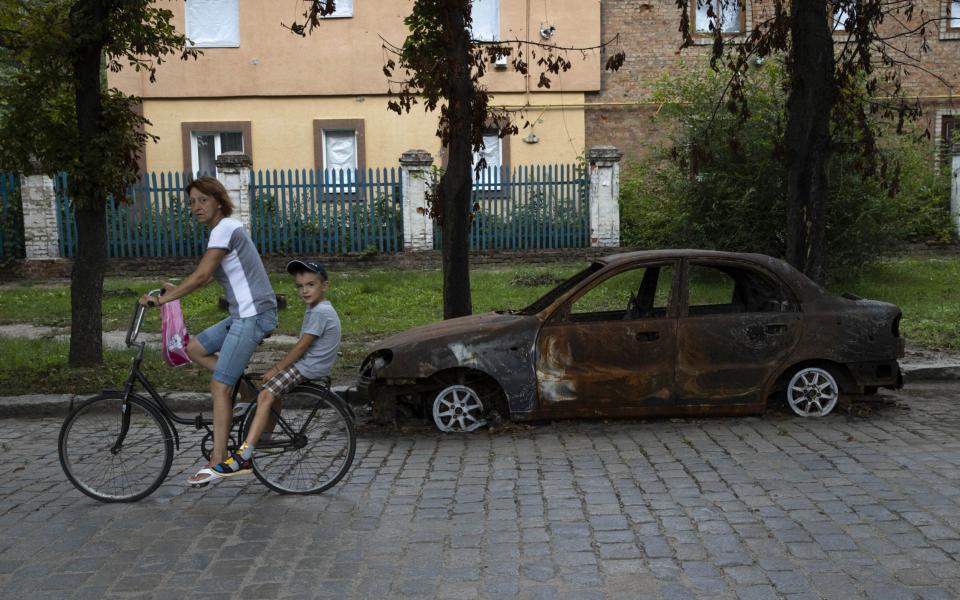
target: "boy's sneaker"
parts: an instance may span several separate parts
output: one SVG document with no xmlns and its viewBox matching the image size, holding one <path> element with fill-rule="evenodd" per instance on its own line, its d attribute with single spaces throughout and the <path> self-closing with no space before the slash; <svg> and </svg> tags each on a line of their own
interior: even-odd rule
<svg viewBox="0 0 960 600">
<path fill-rule="evenodd" d="M 238 453 L 231 452 L 229 457 L 225 461 L 214 466 L 212 469 L 219 477 L 229 477 L 237 475 L 246 475 L 252 473 L 252 460 L 244 460 Z"/>
</svg>

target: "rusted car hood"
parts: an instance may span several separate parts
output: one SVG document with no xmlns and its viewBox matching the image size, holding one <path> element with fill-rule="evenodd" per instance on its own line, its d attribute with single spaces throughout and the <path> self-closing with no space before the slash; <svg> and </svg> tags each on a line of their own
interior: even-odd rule
<svg viewBox="0 0 960 600">
<path fill-rule="evenodd" d="M 537 321 L 536 316 L 505 313 L 490 312 L 481 314 L 446 320 L 414 328 L 387 338 L 372 347 L 373 351 L 381 349 L 403 350 L 425 342 L 434 342 L 445 339 L 451 339 L 471 343 L 477 342 L 484 338 L 495 337 L 502 331 L 531 320 Z"/>
</svg>

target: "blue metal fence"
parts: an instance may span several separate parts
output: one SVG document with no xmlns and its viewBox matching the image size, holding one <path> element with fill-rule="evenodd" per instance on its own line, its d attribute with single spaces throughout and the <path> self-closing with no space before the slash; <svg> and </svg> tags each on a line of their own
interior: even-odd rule
<svg viewBox="0 0 960 600">
<path fill-rule="evenodd" d="M 186 204 L 183 189 L 192 178 L 189 173 L 167 172 L 146 174 L 138 183 L 129 187 L 125 201 L 119 202 L 110 195 L 106 202 L 106 220 L 108 257 L 170 257 L 202 255 L 206 248 L 207 228 L 194 221 Z M 57 203 L 57 217 L 61 257 L 75 256 L 77 233 L 67 174 L 60 174 L 54 180 Z"/>
<path fill-rule="evenodd" d="M 0 258 L 20 258 L 24 256 L 23 218 L 19 184 L 19 177 L 17 173 L 0 172 Z"/>
<path fill-rule="evenodd" d="M 359 170 L 262 170 L 253 174 L 251 184 L 251 235 L 262 254 L 341 254 L 370 252 L 391 253 L 402 251 L 402 200 L 400 175 L 397 169 Z"/>
<path fill-rule="evenodd" d="M 582 166 L 573 164 L 552 165 L 521 166 L 510 169 L 503 167 L 485 169 L 474 181 L 472 196 L 472 219 L 470 237 L 471 250 L 569 248 L 589 246 L 588 190 L 589 186 L 586 170 Z M 439 226 L 434 226 L 434 248 L 441 248 L 441 232 Z"/>
<path fill-rule="evenodd" d="M 251 173 L 250 189 L 251 235 L 262 255 L 292 254 L 337 255 L 353 253 L 393 253 L 403 251 L 402 190 L 399 170 L 387 168 L 359 170 L 262 170 Z M 564 248 L 589 246 L 588 199 L 588 180 L 584 169 L 576 164 L 487 169 L 474 184 L 470 245 L 473 250 Z M 203 255 L 208 231 L 191 217 L 182 190 L 193 175 L 185 172 L 147 173 L 138 184 L 129 187 L 124 202 L 108 198 L 105 209 L 109 257 L 187 257 Z M 76 256 L 76 227 L 66 174 L 54 178 L 61 257 Z M 12 189 L 18 178 L 0 174 L 0 196 L 5 216 Z M 434 228 L 434 247 L 441 247 L 439 226 Z M 6 226 L 0 235 L 8 235 Z"/>
</svg>

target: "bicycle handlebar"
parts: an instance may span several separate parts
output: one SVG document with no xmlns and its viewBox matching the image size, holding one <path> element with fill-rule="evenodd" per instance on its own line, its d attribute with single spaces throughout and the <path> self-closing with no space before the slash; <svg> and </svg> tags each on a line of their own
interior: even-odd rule
<svg viewBox="0 0 960 600">
<path fill-rule="evenodd" d="M 139 297 L 135 303 L 134 312 L 128 329 L 125 341 L 127 347 L 132 347 L 137 345 L 142 346 L 144 342 L 137 344 L 135 339 L 138 337 L 145 311 L 147 307 L 139 304 Z M 149 291 L 147 296 L 152 296 L 162 292 L 162 288 Z"/>
</svg>

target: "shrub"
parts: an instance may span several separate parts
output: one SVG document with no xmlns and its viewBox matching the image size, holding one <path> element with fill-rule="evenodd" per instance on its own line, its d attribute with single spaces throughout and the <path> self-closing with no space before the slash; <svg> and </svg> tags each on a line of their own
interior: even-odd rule
<svg viewBox="0 0 960 600">
<path fill-rule="evenodd" d="M 783 162 L 782 139 L 786 117 L 786 87 L 782 68 L 771 61 L 764 69 L 751 71 L 748 86 L 750 113 L 744 120 L 717 106 L 727 80 L 707 69 L 665 78 L 658 83 L 653 96 L 665 105 L 658 118 L 674 120 L 674 133 L 668 145 L 643 162 L 626 165 L 621 186 L 621 233 L 623 245 L 643 247 L 689 247 L 755 252 L 783 256 L 785 241 L 785 200 L 787 193 L 787 173 Z M 827 211 L 827 266 L 833 275 L 849 273 L 901 241 L 949 241 L 954 237 L 949 214 L 949 173 L 936 169 L 930 144 L 909 136 L 889 136 L 880 147 L 888 163 L 899 169 L 899 186 L 892 190 L 879 179 L 860 174 L 854 140 L 835 130 L 835 149 L 829 168 L 829 195 Z"/>
</svg>

